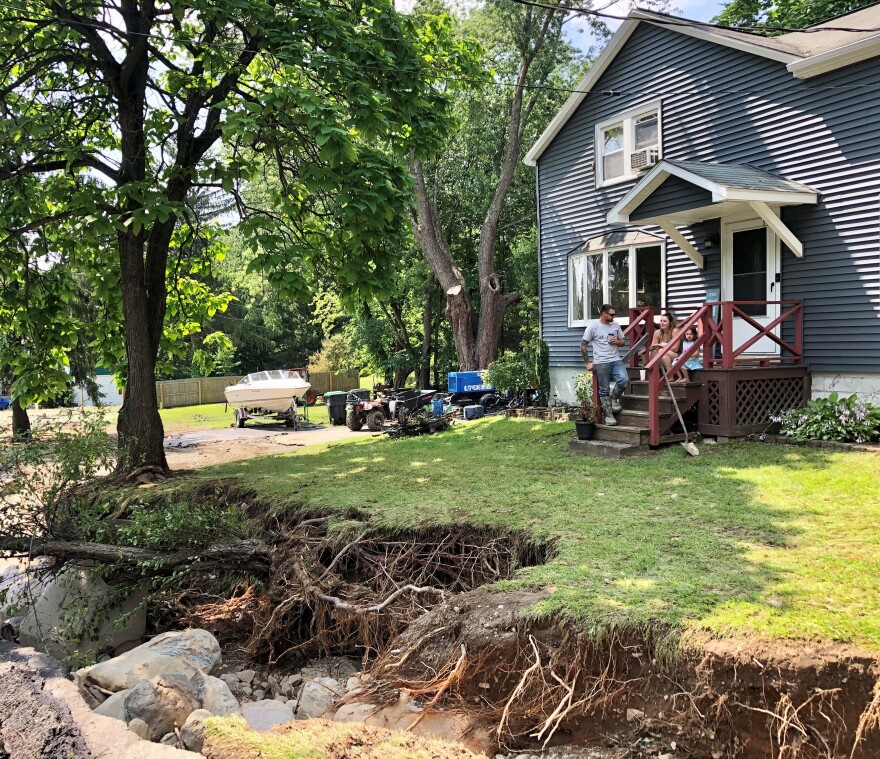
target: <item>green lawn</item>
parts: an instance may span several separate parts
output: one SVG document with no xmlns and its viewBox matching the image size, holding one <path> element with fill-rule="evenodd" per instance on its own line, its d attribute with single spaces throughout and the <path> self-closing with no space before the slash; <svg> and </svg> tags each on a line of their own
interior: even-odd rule
<svg viewBox="0 0 880 759">
<path fill-rule="evenodd" d="M 293 509 L 351 514 L 355 510 L 377 527 L 398 528 L 461 524 L 514 529 L 555 545 L 556 553 L 548 564 L 521 570 L 507 586 L 542 586 L 554 592 L 538 611 L 557 612 L 583 623 L 598 634 L 616 628 L 642 628 L 658 623 L 711 634 L 846 641 L 880 654 L 880 456 L 869 453 L 845 453 L 788 446 L 745 443 L 702 447 L 702 456 L 690 459 L 678 445 L 658 454 L 617 462 L 569 454 L 572 424 L 494 418 L 458 426 L 441 435 L 398 441 L 383 438 L 308 447 L 291 454 L 251 460 L 199 471 L 194 478 L 238 477 L 281 512 Z"/>
<path fill-rule="evenodd" d="M 234 412 L 231 407 L 227 408 L 225 403 L 173 408 L 159 410 L 166 435 L 186 430 L 203 429 L 217 429 L 230 426 L 234 420 Z"/>
</svg>

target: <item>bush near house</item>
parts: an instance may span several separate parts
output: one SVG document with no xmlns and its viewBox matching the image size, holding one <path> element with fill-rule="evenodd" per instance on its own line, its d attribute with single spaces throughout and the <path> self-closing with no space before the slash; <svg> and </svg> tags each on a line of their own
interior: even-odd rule
<svg viewBox="0 0 880 759">
<path fill-rule="evenodd" d="M 801 408 L 787 410 L 776 416 L 771 416 L 771 420 L 781 425 L 780 434 L 798 441 L 817 440 L 864 443 L 880 439 L 880 408 L 862 401 L 855 395 L 845 398 L 840 398 L 837 393 L 831 393 L 828 397 L 812 400 Z"/>
</svg>

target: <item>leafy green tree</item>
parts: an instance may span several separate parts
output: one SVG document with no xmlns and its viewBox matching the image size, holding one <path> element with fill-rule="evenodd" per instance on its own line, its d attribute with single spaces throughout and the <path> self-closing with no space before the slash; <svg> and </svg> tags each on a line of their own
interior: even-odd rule
<svg viewBox="0 0 880 759">
<path fill-rule="evenodd" d="M 564 34 L 566 11 L 525 6 L 509 0 L 490 0 L 474 12 L 464 27 L 484 44 L 493 74 L 478 91 L 461 93 L 456 105 L 462 127 L 435 162 L 414 160 L 410 166 L 415 179 L 416 213 L 414 231 L 420 247 L 441 286 L 460 367 L 466 370 L 485 368 L 497 357 L 505 315 L 523 296 L 516 290 L 505 291 L 502 280 L 503 265 L 499 260 L 514 239 L 535 224 L 534 174 L 521 164 L 524 149 L 551 118 L 566 96 L 565 90 L 582 69 L 576 52 Z"/>
<path fill-rule="evenodd" d="M 228 291 L 234 298 L 226 311 L 219 313 L 207 323 L 206 329 L 219 331 L 229 338 L 231 352 L 224 366 L 222 360 L 215 370 L 215 374 L 242 374 L 264 369 L 301 367 L 306 365 L 309 356 L 319 349 L 323 333 L 321 325 L 314 315 L 314 306 L 303 298 L 282 294 L 268 282 L 268 277 L 251 266 L 256 254 L 248 249 L 242 235 L 233 229 L 229 236 L 226 255 L 214 269 L 213 288 Z"/>
<path fill-rule="evenodd" d="M 779 27 L 789 29 L 797 29 L 820 23 L 830 18 L 870 5 L 875 0 L 735 0 L 725 5 L 721 13 L 713 20 L 717 23 L 733 26 Z M 782 32 L 769 30 L 770 34 Z"/>
<path fill-rule="evenodd" d="M 109 248 L 115 255 L 95 292 L 122 307 L 127 395 L 118 419 L 119 471 L 167 471 L 154 382 L 168 303 L 169 260 L 176 234 L 200 233 L 179 226 L 193 192 L 209 186 L 233 193 L 244 181 L 261 182 L 260 172 L 271 170 L 277 179 L 266 207 L 251 207 L 239 197 L 240 228 L 258 253 L 255 263 L 281 291 L 297 292 L 303 283 L 290 266 L 291 260 L 337 278 L 342 293 L 383 291 L 382 266 L 393 260 L 410 189 L 405 157 L 425 158 L 439 145 L 449 126 L 450 73 L 476 74 L 472 49 L 451 37 L 448 20 L 440 16 L 404 16 L 395 11 L 391 0 L 301 0 L 281 5 L 265 0 L 195 0 L 187 5 L 174 0 L 23 0 L 0 8 L 0 185 L 38 176 L 44 200 L 15 233 L 40 231 L 58 246 L 64 233 L 76 240 L 74 265 L 90 266 Z M 14 193 L 3 192 L 2 216 Z"/>
</svg>

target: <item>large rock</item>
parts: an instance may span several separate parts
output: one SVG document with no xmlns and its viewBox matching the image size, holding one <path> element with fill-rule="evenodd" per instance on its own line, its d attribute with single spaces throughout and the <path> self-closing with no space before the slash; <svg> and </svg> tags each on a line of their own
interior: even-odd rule
<svg viewBox="0 0 880 759">
<path fill-rule="evenodd" d="M 121 691 L 116 692 L 95 708 L 95 712 L 99 714 L 126 722 L 124 703 L 127 696 L 130 692 L 130 689 L 126 689 Z"/>
<path fill-rule="evenodd" d="M 232 714 L 241 714 L 239 703 L 231 691 L 228 684 L 222 679 L 201 673 L 196 673 L 191 679 L 197 690 L 198 698 L 202 708 L 214 715 L 221 716 Z"/>
<path fill-rule="evenodd" d="M 211 712 L 204 709 L 197 709 L 190 714 L 186 720 L 180 731 L 180 737 L 183 744 L 187 750 L 200 753 L 203 747 L 205 725 L 205 721 L 212 716 Z"/>
<path fill-rule="evenodd" d="M 125 720 L 142 719 L 150 728 L 150 739 L 154 741 L 182 726 L 189 715 L 199 706 L 195 690 L 190 682 L 179 675 L 169 675 L 141 681 L 135 685 L 125 699 Z"/>
<path fill-rule="evenodd" d="M 149 740 L 150 736 L 150 728 L 144 721 L 138 718 L 135 718 L 128 723 L 128 729 L 143 740 Z"/>
<path fill-rule="evenodd" d="M 299 699 L 297 718 L 314 718 L 321 717 L 341 699 L 345 692 L 344 687 L 335 679 L 328 677 L 318 677 L 305 684 Z"/>
<path fill-rule="evenodd" d="M 157 636 L 148 642 L 110 660 L 78 670 L 75 674 L 80 689 L 93 706 L 104 699 L 105 691 L 114 692 L 134 687 L 140 680 L 149 680 L 161 675 L 178 674 L 191 677 L 197 673 L 207 674 L 221 659 L 220 645 L 211 633 L 200 628 L 183 631 L 168 632 Z"/>
<path fill-rule="evenodd" d="M 274 700 L 266 700 L 262 701 L 245 703 L 241 705 L 241 714 L 253 730 L 265 731 L 277 724 L 283 724 L 294 720 L 293 710 L 287 705 Z"/>
<path fill-rule="evenodd" d="M 111 589 L 102 579 L 94 577 L 92 572 L 81 567 L 69 566 L 52 576 L 39 579 L 31 573 L 20 579 L 28 605 L 18 628 L 19 641 L 22 645 L 36 647 L 60 658 L 74 653 L 94 655 L 100 650 L 115 650 L 142 638 L 146 630 L 146 611 L 140 607 L 146 591 L 134 593 L 120 604 L 108 608 L 102 601 L 111 596 Z M 124 615 L 126 620 L 119 626 L 116 621 Z"/>
</svg>

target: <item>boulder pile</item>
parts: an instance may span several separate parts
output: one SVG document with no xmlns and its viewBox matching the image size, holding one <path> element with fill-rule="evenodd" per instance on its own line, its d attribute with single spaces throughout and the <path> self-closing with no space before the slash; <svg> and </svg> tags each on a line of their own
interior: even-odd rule
<svg viewBox="0 0 880 759">
<path fill-rule="evenodd" d="M 222 666 L 220 646 L 212 634 L 204 629 L 164 633 L 122 655 L 79 670 L 74 674 L 79 690 L 95 712 L 123 721 L 133 733 L 142 739 L 196 752 L 202 749 L 205 721 L 212 716 L 241 715 L 254 730 L 264 730 L 290 721 L 321 717 L 331 712 L 345 695 L 362 687 L 357 667 L 351 660 L 340 657 L 323 660 L 290 674 L 261 673 L 251 669 L 221 673 Z"/>
</svg>

